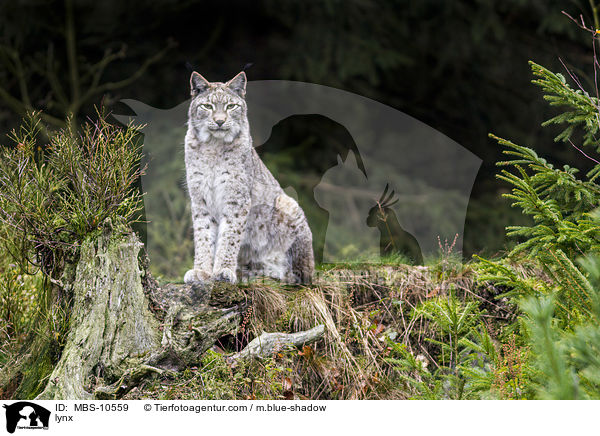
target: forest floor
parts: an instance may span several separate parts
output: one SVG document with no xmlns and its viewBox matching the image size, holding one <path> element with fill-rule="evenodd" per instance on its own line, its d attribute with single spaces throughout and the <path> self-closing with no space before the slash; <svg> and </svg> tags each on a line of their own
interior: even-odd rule
<svg viewBox="0 0 600 436">
<path fill-rule="evenodd" d="M 313 284 L 309 286 L 286 286 L 273 281 L 261 281 L 240 287 L 250 301 L 238 333 L 221 338 L 202 358 L 198 365 L 177 374 L 155 377 L 129 392 L 124 399 L 379 399 L 438 398 L 476 398 L 455 370 L 469 352 L 463 347 L 448 350 L 444 342 L 468 339 L 481 328 L 491 340 L 516 318 L 516 308 L 505 298 L 496 298 L 502 291 L 490 285 L 477 283 L 471 265 L 447 256 L 428 266 L 410 266 L 395 262 L 375 264 L 330 265 L 321 267 Z M 325 325 L 325 336 L 318 342 L 298 348 L 282 347 L 270 355 L 257 359 L 232 362 L 229 356 L 239 351 L 263 332 L 296 332 L 310 329 L 320 324 Z M 489 390 L 498 378 L 488 365 L 483 364 L 481 378 L 487 380 Z M 453 319 L 459 323 L 459 330 L 445 330 L 444 318 Z"/>
</svg>

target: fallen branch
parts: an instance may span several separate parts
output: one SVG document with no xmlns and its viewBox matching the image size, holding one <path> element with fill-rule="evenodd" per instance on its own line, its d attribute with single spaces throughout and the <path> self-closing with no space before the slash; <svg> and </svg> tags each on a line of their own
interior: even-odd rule
<svg viewBox="0 0 600 436">
<path fill-rule="evenodd" d="M 271 355 L 282 348 L 288 346 L 294 346 L 299 347 L 316 341 L 323 337 L 325 330 L 324 324 L 320 324 L 312 329 L 295 333 L 282 333 L 278 332 L 272 333 L 263 332 L 260 336 L 251 341 L 241 352 L 236 353 L 229 357 L 230 362 L 234 363 L 240 359 L 255 358 L 263 358 Z"/>
</svg>

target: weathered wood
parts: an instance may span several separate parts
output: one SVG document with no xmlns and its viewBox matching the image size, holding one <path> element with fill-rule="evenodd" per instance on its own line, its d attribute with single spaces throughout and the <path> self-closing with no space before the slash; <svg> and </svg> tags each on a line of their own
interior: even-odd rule
<svg viewBox="0 0 600 436">
<path fill-rule="evenodd" d="M 73 299 L 69 334 L 59 362 L 54 369 L 46 387 L 37 399 L 68 399 L 119 398 L 149 376 L 177 371 L 198 363 L 204 352 L 222 336 L 236 333 L 247 302 L 244 294 L 227 289 L 208 289 L 176 284 L 158 287 L 140 264 L 139 254 L 142 246 L 135 233 L 115 231 L 108 222 L 102 234 L 86 241 L 82 246 L 74 280 L 72 285 Z M 233 307 L 213 307 L 212 291 L 217 299 Z"/>
<path fill-rule="evenodd" d="M 260 336 L 254 339 L 240 352 L 236 353 L 229 357 L 231 362 L 235 362 L 239 360 L 251 358 L 263 358 L 272 355 L 280 349 L 290 346 L 294 346 L 299 347 L 317 341 L 323 337 L 325 330 L 324 324 L 321 324 L 309 330 L 293 333 L 282 333 L 278 332 L 272 333 L 263 332 Z"/>
<path fill-rule="evenodd" d="M 111 378 L 118 377 L 130 366 L 133 359 L 141 360 L 159 345 L 158 322 L 148 308 L 148 301 L 144 293 L 137 259 L 141 244 L 133 233 L 122 235 L 107 228 L 97 239 L 89 239 L 82 245 L 73 288 L 73 306 L 70 323 L 71 328 L 60 361 L 52 373 L 48 385 L 37 399 L 93 399 L 93 394 L 86 390 L 94 373 Z"/>
<path fill-rule="evenodd" d="M 169 371 L 143 364 L 138 366 L 133 367 L 125 372 L 121 378 L 116 382 L 110 385 L 104 386 L 105 385 L 99 386 L 94 389 L 94 394 L 97 399 L 114 399 L 122 397 L 134 387 L 138 385 L 147 377 L 153 374 L 162 375 L 169 372 Z"/>
</svg>

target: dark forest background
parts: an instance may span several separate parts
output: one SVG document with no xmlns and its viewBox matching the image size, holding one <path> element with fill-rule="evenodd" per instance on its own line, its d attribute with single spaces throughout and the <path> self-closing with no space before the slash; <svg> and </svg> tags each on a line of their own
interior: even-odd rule
<svg viewBox="0 0 600 436">
<path fill-rule="evenodd" d="M 479 156 L 484 162 L 474 186 L 465 226 L 464 254 L 493 253 L 506 246 L 504 227 L 526 219 L 498 195 L 509 188 L 495 178 L 495 163 L 501 159 L 501 148 L 487 136 L 491 132 L 529 146 L 552 161 L 588 169 L 591 163 L 575 149 L 552 141 L 558 131 L 541 127 L 541 123 L 557 113 L 543 101 L 541 91 L 530 84 L 531 76 L 528 59 L 567 75 L 564 65 L 575 73 L 585 89 L 593 89 L 593 53 L 589 35 L 582 31 L 561 11 L 593 21 L 588 1 L 505 0 L 449 1 L 368 1 L 364 0 L 280 1 L 275 0 L 206 2 L 161 0 L 149 2 L 117 1 L 5 1 L 0 2 L 0 130 L 3 134 L 19 124 L 22 114 L 31 109 L 42 109 L 50 126 L 61 127 L 72 114 L 75 123 L 94 116 L 95 104 L 114 111 L 120 99 L 134 99 L 159 108 L 171 108 L 189 97 L 188 83 L 191 66 L 212 81 L 228 80 L 245 67 L 250 80 L 276 79 L 305 81 L 335 87 L 373 99 L 409 114 L 440 131 Z M 347 140 L 345 130 L 324 120 L 301 117 L 290 121 L 278 132 L 279 141 L 271 142 L 269 152 L 277 152 L 278 144 L 300 144 L 294 152 L 303 158 L 290 161 L 296 170 L 323 165 L 313 147 L 339 147 L 339 142 Z"/>
</svg>

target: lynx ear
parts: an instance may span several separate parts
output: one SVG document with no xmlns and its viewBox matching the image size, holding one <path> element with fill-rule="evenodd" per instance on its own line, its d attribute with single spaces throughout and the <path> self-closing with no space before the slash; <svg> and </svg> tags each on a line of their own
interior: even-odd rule
<svg viewBox="0 0 600 436">
<path fill-rule="evenodd" d="M 194 71 L 191 76 L 190 80 L 191 94 L 196 95 L 200 94 L 207 90 L 209 86 L 209 82 L 200 74 Z"/>
<path fill-rule="evenodd" d="M 228 87 L 241 97 L 244 98 L 245 96 L 247 79 L 245 73 L 243 71 L 238 74 L 232 79 L 228 82 L 226 84 Z"/>
</svg>

